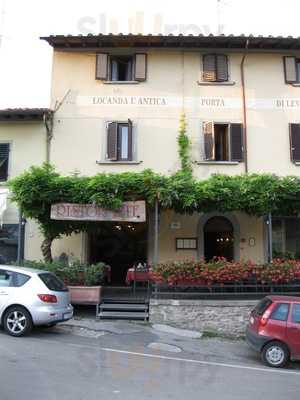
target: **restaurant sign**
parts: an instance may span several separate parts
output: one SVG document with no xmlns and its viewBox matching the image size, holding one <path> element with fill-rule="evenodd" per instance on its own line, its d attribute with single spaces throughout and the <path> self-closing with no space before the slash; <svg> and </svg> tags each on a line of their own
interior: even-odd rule
<svg viewBox="0 0 300 400">
<path fill-rule="evenodd" d="M 120 222 L 124 221 L 129 222 L 146 222 L 146 210 L 145 201 L 130 201 L 128 202 L 124 202 L 121 208 L 116 210 L 109 210 L 93 204 L 83 204 L 61 203 L 53 204 L 51 207 L 51 220 L 66 220 L 89 221 L 116 221 Z"/>
</svg>

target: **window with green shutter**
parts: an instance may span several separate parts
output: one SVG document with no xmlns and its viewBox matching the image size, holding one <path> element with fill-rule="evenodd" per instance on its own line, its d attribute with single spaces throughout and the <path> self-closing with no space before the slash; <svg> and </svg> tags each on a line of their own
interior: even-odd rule
<svg viewBox="0 0 300 400">
<path fill-rule="evenodd" d="M 204 54 L 203 57 L 203 75 L 202 77 L 203 81 L 212 82 L 224 82 L 228 81 L 228 57 L 223 54 Z"/>
<path fill-rule="evenodd" d="M 204 148 L 205 158 L 206 161 L 225 161 L 242 162 L 244 157 L 243 156 L 244 151 L 243 144 L 243 125 L 240 123 L 216 123 L 212 121 L 203 123 Z"/>
<path fill-rule="evenodd" d="M 128 119 L 128 122 L 109 122 L 107 129 L 107 148 L 106 159 L 110 161 L 132 161 L 133 155 L 133 150 L 132 127 L 132 121 Z"/>
<path fill-rule="evenodd" d="M 0 143 L 0 181 L 2 182 L 7 180 L 8 176 L 9 155 L 10 147 L 9 143 Z"/>
</svg>

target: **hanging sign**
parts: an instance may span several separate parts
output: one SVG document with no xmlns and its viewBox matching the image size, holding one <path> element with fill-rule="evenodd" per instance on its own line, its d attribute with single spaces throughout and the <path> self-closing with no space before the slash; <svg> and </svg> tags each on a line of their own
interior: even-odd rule
<svg viewBox="0 0 300 400">
<path fill-rule="evenodd" d="M 124 202 L 121 208 L 117 210 L 109 210 L 93 204 L 83 204 L 61 203 L 53 204 L 51 207 L 51 219 L 56 220 L 66 220 L 89 221 L 107 221 L 146 222 L 146 210 L 145 201 L 136 201 L 134 202 L 130 201 L 128 202 Z"/>
</svg>

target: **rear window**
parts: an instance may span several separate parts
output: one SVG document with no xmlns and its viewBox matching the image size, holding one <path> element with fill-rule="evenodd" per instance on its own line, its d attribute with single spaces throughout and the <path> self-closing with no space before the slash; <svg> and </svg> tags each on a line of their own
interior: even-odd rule
<svg viewBox="0 0 300 400">
<path fill-rule="evenodd" d="M 258 303 L 254 309 L 255 314 L 259 316 L 262 316 L 267 309 L 272 303 L 272 301 L 268 298 L 264 298 Z"/>
<path fill-rule="evenodd" d="M 47 287 L 49 290 L 56 291 L 66 291 L 68 290 L 64 283 L 57 277 L 53 274 L 49 273 L 42 273 L 38 275 L 40 278 Z"/>
<path fill-rule="evenodd" d="M 287 321 L 288 317 L 289 309 L 289 304 L 285 303 L 280 303 L 282 304 L 278 304 L 272 313 L 270 319 L 274 320 L 283 321 Z"/>
</svg>

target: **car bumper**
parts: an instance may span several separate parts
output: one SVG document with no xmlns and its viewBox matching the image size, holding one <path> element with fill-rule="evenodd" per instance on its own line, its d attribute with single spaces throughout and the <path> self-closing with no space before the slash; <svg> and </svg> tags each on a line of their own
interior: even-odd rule
<svg viewBox="0 0 300 400">
<path fill-rule="evenodd" d="M 246 340 L 250 347 L 259 352 L 261 351 L 264 346 L 270 339 L 269 337 L 263 336 L 256 333 L 247 327 L 246 334 Z"/>
<path fill-rule="evenodd" d="M 38 309 L 31 312 L 32 317 L 34 325 L 41 325 L 62 322 L 67 321 L 73 318 L 73 309 L 72 305 L 68 305 L 68 306 L 60 308 L 50 307 L 52 306 L 47 306 L 39 307 Z"/>
</svg>

